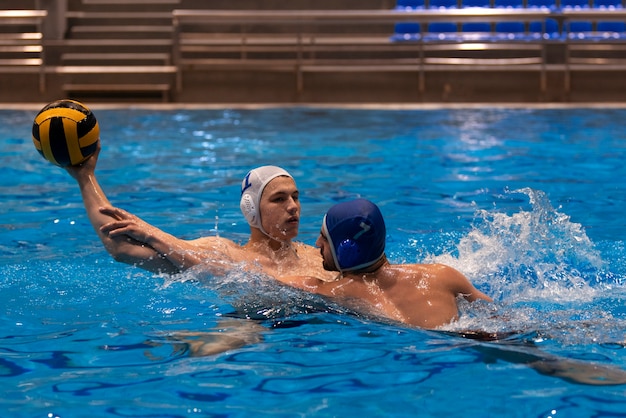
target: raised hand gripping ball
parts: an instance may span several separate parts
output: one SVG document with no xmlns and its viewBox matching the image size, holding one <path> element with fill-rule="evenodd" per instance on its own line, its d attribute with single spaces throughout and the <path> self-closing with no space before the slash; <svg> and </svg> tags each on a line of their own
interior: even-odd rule
<svg viewBox="0 0 626 418">
<path fill-rule="evenodd" d="M 99 125 L 93 113 L 83 104 L 73 100 L 63 99 L 51 103 L 45 106 L 35 117 L 32 130 L 32 139 L 36 149 L 47 160 L 56 165 L 63 167 L 81 164 L 96 151 L 99 139 Z"/>
</svg>

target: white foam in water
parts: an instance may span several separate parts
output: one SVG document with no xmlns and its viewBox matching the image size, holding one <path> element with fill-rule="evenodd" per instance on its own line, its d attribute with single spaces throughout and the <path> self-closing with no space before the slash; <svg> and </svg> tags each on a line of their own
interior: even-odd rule
<svg viewBox="0 0 626 418">
<path fill-rule="evenodd" d="M 462 271 L 476 283 L 485 285 L 498 298 L 513 298 L 517 300 L 540 299 L 571 301 L 573 297 L 578 300 L 587 300 L 594 296 L 593 284 L 598 281 L 605 263 L 579 223 L 572 222 L 568 216 L 560 213 L 553 208 L 543 192 L 529 189 L 522 189 L 507 193 L 512 194 L 526 194 L 533 209 L 510 214 L 483 210 L 478 211 L 473 229 L 457 243 L 458 255 L 445 254 L 438 256 L 431 256 L 429 262 L 440 262 L 451 265 Z"/>
<path fill-rule="evenodd" d="M 586 329 L 593 323 L 598 329 L 603 328 L 612 316 L 605 305 L 594 303 L 615 283 L 607 283 L 606 264 L 580 224 L 571 221 L 570 217 L 554 209 L 545 194 L 540 191 L 526 188 L 507 192 L 503 198 L 517 198 L 521 195 L 528 199 L 530 210 L 521 209 L 511 214 L 495 210 L 478 210 L 472 230 L 459 240 L 454 254 L 431 255 L 425 262 L 437 262 L 451 265 L 464 273 L 478 287 L 496 300 L 496 310 L 491 308 L 463 306 L 466 315 L 451 328 L 456 329 L 477 328 L 493 331 L 509 329 L 528 330 L 564 328 L 575 329 L 581 326 L 580 319 L 584 320 Z"/>
</svg>

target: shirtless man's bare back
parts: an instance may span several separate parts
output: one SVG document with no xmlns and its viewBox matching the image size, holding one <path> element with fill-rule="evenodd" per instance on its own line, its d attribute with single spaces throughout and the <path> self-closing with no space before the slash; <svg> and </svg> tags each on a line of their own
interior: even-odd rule
<svg viewBox="0 0 626 418">
<path fill-rule="evenodd" d="M 384 254 L 386 230 L 382 215 L 376 205 L 366 199 L 358 199 L 333 206 L 324 217 L 322 228 L 316 244 L 320 249 L 325 269 L 339 272 L 335 281 L 329 282 L 315 278 L 287 277 L 282 279 L 293 286 L 338 299 L 365 302 L 375 311 L 387 318 L 418 327 L 431 329 L 450 323 L 458 318 L 457 298 L 462 297 L 471 302 L 477 300 L 492 301 L 489 297 L 475 288 L 463 274 L 451 267 L 439 264 L 415 264 L 391 265 Z"/>
</svg>

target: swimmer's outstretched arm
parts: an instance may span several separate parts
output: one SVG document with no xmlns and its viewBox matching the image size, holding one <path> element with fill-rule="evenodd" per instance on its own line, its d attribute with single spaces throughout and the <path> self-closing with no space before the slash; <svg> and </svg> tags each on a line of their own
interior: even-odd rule
<svg viewBox="0 0 626 418">
<path fill-rule="evenodd" d="M 444 280 L 450 290 L 456 294 L 464 297 L 467 301 L 472 302 L 478 300 L 482 300 L 492 302 L 493 299 L 479 290 L 475 288 L 473 284 L 460 272 L 453 268 L 448 266 L 442 266 L 444 270 L 442 272 L 442 280 Z"/>
<path fill-rule="evenodd" d="M 154 250 L 163 258 L 168 260 L 179 272 L 201 263 L 206 257 L 204 249 L 197 244 L 196 241 L 189 241 L 180 239 L 146 222 L 140 218 L 124 210 L 109 206 L 99 208 L 100 213 L 114 219 L 100 227 L 100 232 L 112 239 L 116 239 L 127 237 L 144 246 Z"/>
<path fill-rule="evenodd" d="M 95 170 L 100 149 L 99 144 L 96 153 L 80 165 L 66 167 L 66 171 L 76 180 L 79 186 L 86 211 L 92 225 L 102 242 L 105 248 L 116 260 L 130 264 L 134 264 L 149 271 L 160 273 L 161 272 L 172 273 L 179 270 L 170 261 L 164 258 L 152 248 L 142 245 L 124 236 L 111 236 L 101 231 L 101 227 L 115 219 L 110 215 L 99 211 L 101 207 L 111 205 L 99 184 L 95 175 Z"/>
</svg>

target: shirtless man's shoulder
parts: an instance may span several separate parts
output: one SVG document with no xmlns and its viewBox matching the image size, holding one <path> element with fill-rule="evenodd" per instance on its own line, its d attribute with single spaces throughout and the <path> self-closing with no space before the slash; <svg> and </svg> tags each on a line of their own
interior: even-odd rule
<svg viewBox="0 0 626 418">
<path fill-rule="evenodd" d="M 222 247 L 222 248 L 237 249 L 241 249 L 242 247 L 234 242 L 228 239 L 217 236 L 207 236 L 194 239 L 189 241 L 200 249 L 209 250 Z"/>
</svg>

